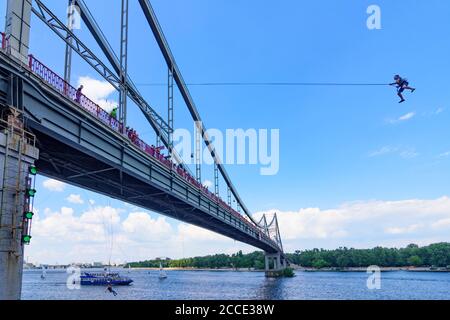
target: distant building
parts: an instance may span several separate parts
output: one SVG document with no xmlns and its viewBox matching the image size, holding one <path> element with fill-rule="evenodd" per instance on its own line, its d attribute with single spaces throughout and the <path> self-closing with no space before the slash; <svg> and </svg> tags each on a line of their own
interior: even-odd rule
<svg viewBox="0 0 450 320">
<path fill-rule="evenodd" d="M 23 266 L 24 269 L 33 269 L 37 267 L 33 264 L 31 263 L 24 263 Z"/>
<path fill-rule="evenodd" d="M 155 261 L 171 261 L 171 258 L 167 257 L 158 257 L 160 258 L 156 258 Z"/>
</svg>

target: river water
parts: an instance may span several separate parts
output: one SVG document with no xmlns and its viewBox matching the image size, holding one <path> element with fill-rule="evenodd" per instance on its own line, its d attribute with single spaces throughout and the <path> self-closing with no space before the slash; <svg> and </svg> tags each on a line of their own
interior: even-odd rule
<svg viewBox="0 0 450 320">
<path fill-rule="evenodd" d="M 112 299 L 127 300 L 217 300 L 221 299 L 230 300 L 310 300 L 314 299 L 337 300 L 354 300 L 367 299 L 371 300 L 412 299 L 427 299 L 446 300 L 450 299 L 450 273 L 416 272 L 397 271 L 381 273 L 381 290 L 368 290 L 367 281 L 369 275 L 363 272 L 296 272 L 295 278 L 267 279 L 261 272 L 167 271 L 168 278 L 163 280 L 158 279 L 159 271 L 137 270 L 118 270 L 124 276 L 131 277 L 135 282 L 129 287 L 114 287 L 118 294 L 115 298 L 111 293 L 105 293 L 105 287 L 82 287 L 78 290 L 68 290 L 66 282 L 69 275 L 63 270 L 47 271 L 46 279 L 42 280 L 40 270 L 24 270 L 22 296 L 23 300 L 108 300 Z"/>
</svg>

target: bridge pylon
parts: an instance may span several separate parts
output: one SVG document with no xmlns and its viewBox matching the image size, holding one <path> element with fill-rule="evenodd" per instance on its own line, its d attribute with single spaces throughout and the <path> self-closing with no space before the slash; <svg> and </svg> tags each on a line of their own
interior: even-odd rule
<svg viewBox="0 0 450 320">
<path fill-rule="evenodd" d="M 283 276 L 283 271 L 288 267 L 288 263 L 282 252 L 281 252 L 274 253 L 265 253 L 265 273 L 266 277 L 279 277 Z"/>
<path fill-rule="evenodd" d="M 5 39 L 7 43 L 6 48 L 12 58 L 13 57 L 26 65 L 28 62 L 28 57 L 30 34 L 31 11 L 32 5 L 32 0 L 7 0 L 7 6 L 6 23 L 5 30 L 6 35 Z"/>
<path fill-rule="evenodd" d="M 270 223 L 268 223 L 267 216 L 264 214 L 258 224 L 258 225 L 263 235 L 275 244 L 278 249 L 277 253 L 269 252 L 265 252 L 265 271 L 266 277 L 278 277 L 283 276 L 283 272 L 288 266 L 288 262 L 284 254 L 282 242 L 279 228 L 277 214 L 275 213 Z"/>
<path fill-rule="evenodd" d="M 33 198 L 35 193 L 33 176 L 36 172 L 33 163 L 39 158 L 39 152 L 35 145 L 35 140 L 34 136 L 25 131 L 22 121 L 18 117 L 17 109 L 12 108 L 8 109 L 0 108 L 2 116 L 0 120 L 0 300 L 19 300 L 21 296 L 22 279 L 25 245 L 30 243 L 31 237 L 30 232 L 33 215 Z"/>
</svg>

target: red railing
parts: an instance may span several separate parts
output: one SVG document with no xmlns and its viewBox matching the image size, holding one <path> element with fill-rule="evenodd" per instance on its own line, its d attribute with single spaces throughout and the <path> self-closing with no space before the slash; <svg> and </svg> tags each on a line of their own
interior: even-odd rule
<svg viewBox="0 0 450 320">
<path fill-rule="evenodd" d="M 45 82 L 61 94 L 75 102 L 85 110 L 112 129 L 120 133 L 123 131 L 121 123 L 104 110 L 97 104 L 82 94 L 77 94 L 77 90 L 38 60 L 34 56 L 30 55 L 29 58 L 29 66 L 32 72 L 41 78 Z"/>
<path fill-rule="evenodd" d="M 6 34 L 2 32 L 0 32 L 1 45 L 0 46 L 2 50 L 5 50 L 7 46 L 7 43 Z"/>
<path fill-rule="evenodd" d="M 251 228 L 255 227 L 254 225 L 221 199 L 211 192 L 194 178 L 184 169 L 180 166 L 174 163 L 162 154 L 160 149 L 154 146 L 150 146 L 140 139 L 134 130 L 129 128 L 123 129 L 123 124 L 113 117 L 98 105 L 83 94 L 79 93 L 77 95 L 77 90 L 49 68 L 33 56 L 29 55 L 29 69 L 42 80 L 62 95 L 71 100 L 100 121 L 118 133 L 124 133 L 134 145 L 150 156 L 156 159 L 167 168 L 176 172 L 185 180 L 199 189 L 212 200 L 219 204 L 222 207 Z M 260 238 L 270 239 L 262 233 L 258 233 Z M 4 34 L 2 32 L 2 46 L 5 42 Z"/>
</svg>

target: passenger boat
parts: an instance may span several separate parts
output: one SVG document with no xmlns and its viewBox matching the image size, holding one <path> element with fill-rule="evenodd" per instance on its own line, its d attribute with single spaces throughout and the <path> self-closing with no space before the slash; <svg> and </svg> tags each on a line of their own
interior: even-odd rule
<svg viewBox="0 0 450 320">
<path fill-rule="evenodd" d="M 92 273 L 84 272 L 81 276 L 81 285 L 102 286 L 112 285 L 117 286 L 123 286 L 130 285 L 133 281 L 131 278 L 122 276 L 118 273 L 102 272 L 104 273 Z"/>
</svg>

